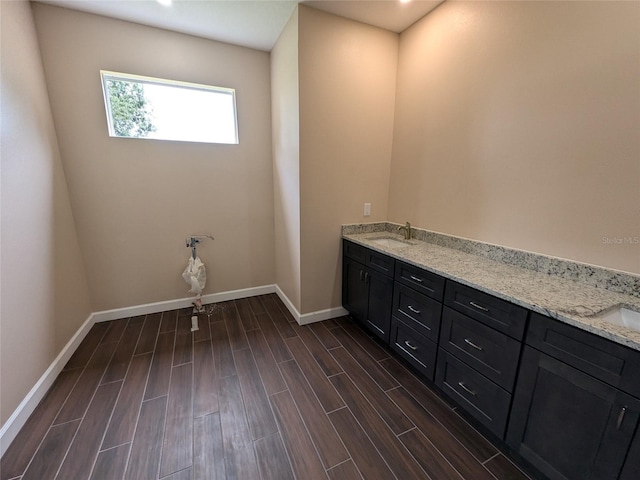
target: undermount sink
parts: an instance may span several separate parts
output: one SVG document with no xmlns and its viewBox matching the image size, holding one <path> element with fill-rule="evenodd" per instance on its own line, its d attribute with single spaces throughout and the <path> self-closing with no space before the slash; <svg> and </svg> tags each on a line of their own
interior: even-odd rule
<svg viewBox="0 0 640 480">
<path fill-rule="evenodd" d="M 616 325 L 622 326 L 638 332 L 640 332 L 640 313 L 626 308 L 620 307 L 622 308 L 617 308 L 599 317 L 603 321 Z"/>
<path fill-rule="evenodd" d="M 381 237 L 379 238 L 371 239 L 370 242 L 384 247 L 391 248 L 397 248 L 410 246 L 413 245 L 409 242 L 390 237 Z"/>
</svg>

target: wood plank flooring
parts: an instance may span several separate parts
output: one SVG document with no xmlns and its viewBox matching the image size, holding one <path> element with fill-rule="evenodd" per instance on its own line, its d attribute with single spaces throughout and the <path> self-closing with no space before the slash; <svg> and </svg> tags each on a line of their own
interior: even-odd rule
<svg viewBox="0 0 640 480">
<path fill-rule="evenodd" d="M 528 480 L 526 476 L 422 382 L 347 317 L 299 327 L 275 294 L 219 303 L 211 315 L 200 315 L 200 330 L 191 333 L 190 308 L 95 324 L 0 462 L 0 480 L 159 480 L 212 480 L 216 479 L 279 480 L 351 479 Z"/>
</svg>

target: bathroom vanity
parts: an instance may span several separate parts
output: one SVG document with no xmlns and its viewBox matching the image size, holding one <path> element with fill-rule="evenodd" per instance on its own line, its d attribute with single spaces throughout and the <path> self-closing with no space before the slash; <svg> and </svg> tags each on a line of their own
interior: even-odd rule
<svg viewBox="0 0 640 480">
<path fill-rule="evenodd" d="M 507 453 L 538 471 L 541 478 L 574 480 L 595 479 L 640 479 L 640 332 L 603 320 L 603 316 L 621 305 L 640 312 L 640 298 L 627 292 L 617 292 L 499 261 L 469 252 L 468 244 L 461 249 L 436 244 L 414 239 L 407 240 L 394 233 L 394 225 L 384 224 L 375 232 L 369 227 L 343 230 L 343 305 L 361 326 L 371 332 L 414 368 L 426 383 L 431 383 L 500 444 Z"/>
</svg>

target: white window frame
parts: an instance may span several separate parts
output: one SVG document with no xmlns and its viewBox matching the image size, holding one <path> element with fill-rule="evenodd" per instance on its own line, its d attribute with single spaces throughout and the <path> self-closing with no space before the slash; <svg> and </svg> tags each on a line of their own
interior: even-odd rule
<svg viewBox="0 0 640 480">
<path fill-rule="evenodd" d="M 150 140 L 171 141 L 183 141 L 197 143 L 225 144 L 230 145 L 239 144 L 239 138 L 235 89 L 181 81 L 110 71 L 104 70 L 100 70 L 101 80 L 109 134 L 110 137 L 121 138 L 134 138 Z M 235 133 L 235 142 L 212 142 L 197 140 L 188 140 L 142 137 L 134 137 L 117 135 L 114 129 L 114 127 L 107 85 L 108 80 L 120 81 L 167 86 L 173 86 L 182 88 L 226 94 L 232 96 L 233 110 L 233 125 Z"/>
</svg>

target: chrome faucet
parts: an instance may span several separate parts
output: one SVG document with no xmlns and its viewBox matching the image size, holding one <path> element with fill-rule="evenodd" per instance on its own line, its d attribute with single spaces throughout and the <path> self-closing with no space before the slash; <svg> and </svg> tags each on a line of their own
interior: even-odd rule
<svg viewBox="0 0 640 480">
<path fill-rule="evenodd" d="M 405 226 L 399 226 L 397 230 L 404 231 L 404 239 L 407 240 L 411 239 L 411 226 L 409 222 L 408 223 L 407 221 Z"/>
</svg>

